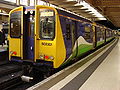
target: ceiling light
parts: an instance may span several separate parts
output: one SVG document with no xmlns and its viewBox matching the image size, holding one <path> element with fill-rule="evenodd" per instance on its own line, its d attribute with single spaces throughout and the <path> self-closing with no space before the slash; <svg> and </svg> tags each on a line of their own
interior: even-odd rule
<svg viewBox="0 0 120 90">
<path fill-rule="evenodd" d="M 106 18 L 95 9 L 87 3 L 85 1 L 81 1 L 79 4 L 84 6 L 80 9 L 88 9 L 84 11 L 92 11 L 88 13 L 93 13 L 93 16 L 94 14 L 97 18 L 98 16 L 98 19 L 102 20 L 106 20 Z"/>
</svg>

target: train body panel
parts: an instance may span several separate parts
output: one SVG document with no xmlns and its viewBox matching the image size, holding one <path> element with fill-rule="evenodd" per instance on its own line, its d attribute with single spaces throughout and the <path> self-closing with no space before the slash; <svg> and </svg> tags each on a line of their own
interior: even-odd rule
<svg viewBox="0 0 120 90">
<path fill-rule="evenodd" d="M 87 52 L 88 51 L 93 49 L 93 44 L 94 46 L 93 41 L 93 34 L 92 25 L 90 24 L 83 24 L 79 27 L 81 28 L 77 31 L 80 32 L 79 35 L 78 40 L 77 38 L 78 44 L 78 50 L 77 57 L 78 57 Z"/>
<path fill-rule="evenodd" d="M 84 24 L 83 21 L 84 23 L 84 19 L 80 21 L 79 21 L 75 18 L 79 18 L 77 17 L 76 17 L 70 14 L 66 13 L 64 13 L 64 12 L 60 10 L 61 11 L 58 11 L 60 18 L 61 25 L 62 29 L 63 35 L 64 40 L 66 49 L 66 57 L 65 62 L 61 65 L 63 65 L 69 62 L 74 59 L 74 58 L 79 57 L 86 52 L 93 49 L 93 36 L 92 25 L 90 24 Z M 79 19 L 81 19 L 80 17 Z"/>
<path fill-rule="evenodd" d="M 35 16 L 35 8 L 33 7 L 24 7 L 24 11 L 22 12 L 24 12 L 23 17 L 23 24 L 22 22 L 23 28 L 23 45 L 22 43 L 23 47 L 22 49 L 23 51 L 23 58 L 20 59 L 22 59 L 30 61 L 34 61 L 35 59 L 35 43 L 36 39 L 35 41 L 36 34 L 34 29 L 35 25 L 34 26 L 35 22 L 35 18 L 34 20 Z"/>
<path fill-rule="evenodd" d="M 21 45 L 20 47 L 21 43 L 21 39 L 9 39 L 10 43 L 9 41 L 9 50 L 10 54 L 9 55 L 20 57 L 21 55 Z"/>
<path fill-rule="evenodd" d="M 8 35 L 9 45 L 9 58 L 13 57 L 11 56 L 21 57 L 22 53 L 22 48 L 21 50 L 22 46 L 22 35 L 21 37 L 22 28 L 21 23 L 22 25 L 22 15 L 23 7 L 19 7 L 15 9 L 13 9 L 10 13 L 10 28 L 11 32 L 8 32 L 11 34 Z"/>
<path fill-rule="evenodd" d="M 37 37 L 38 40 L 36 40 L 37 46 L 35 46 L 40 48 L 38 49 L 37 47 L 36 52 L 37 53 L 39 54 L 36 56 L 36 58 L 39 62 L 43 57 L 43 60 L 48 61 L 49 61 L 53 62 L 53 66 L 54 68 L 58 68 L 63 62 L 64 61 L 66 56 L 66 52 L 64 42 L 63 40 L 61 27 L 57 11 L 53 8 L 49 7 L 45 7 L 41 6 L 37 5 L 39 6 L 36 6 L 36 8 L 38 11 L 42 9 L 43 10 L 47 9 L 49 10 L 53 10 L 55 14 L 55 20 L 54 18 L 55 22 L 56 22 L 54 28 L 56 29 L 52 32 L 55 33 L 52 35 L 54 35 L 52 39 L 50 39 L 42 38 L 44 39 Z M 39 32 L 40 26 L 38 29 L 37 26 L 41 24 L 40 23 L 40 22 L 37 21 L 37 25 L 38 24 L 36 27 L 36 32 Z M 40 18 L 44 18 L 43 16 L 41 17 L 37 16 L 38 21 L 39 19 Z M 39 12 L 37 12 L 37 15 L 39 15 Z M 52 58 L 54 59 L 49 59 Z M 47 32 L 46 33 L 47 35 Z"/>
</svg>

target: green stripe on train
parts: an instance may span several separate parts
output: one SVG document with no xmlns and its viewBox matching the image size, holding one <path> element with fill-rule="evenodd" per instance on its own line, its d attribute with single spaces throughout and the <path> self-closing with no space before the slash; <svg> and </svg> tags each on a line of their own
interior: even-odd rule
<svg viewBox="0 0 120 90">
<path fill-rule="evenodd" d="M 92 45 L 83 44 L 79 45 L 78 49 L 78 53 L 77 56 L 80 56 L 93 48 L 93 45 Z"/>
<path fill-rule="evenodd" d="M 107 38 L 106 41 L 110 41 L 113 37 L 109 37 L 111 38 Z"/>
<path fill-rule="evenodd" d="M 105 41 L 103 40 L 104 41 L 99 41 L 97 42 L 97 46 L 98 46 L 104 43 Z M 111 40 L 113 37 L 109 37 L 111 38 L 107 38 L 106 40 L 106 42 Z"/>
<path fill-rule="evenodd" d="M 73 51 L 75 52 L 73 52 L 71 57 L 70 55 L 70 58 L 64 62 L 61 66 L 63 66 L 67 64 L 72 60 L 73 60 L 75 56 L 79 57 L 83 55 L 85 53 L 93 48 L 93 45 L 84 44 L 80 44 L 78 47 L 78 52 L 76 56 L 76 50 Z"/>
<path fill-rule="evenodd" d="M 102 40 L 104 41 L 99 41 L 97 42 L 97 46 L 98 46 L 104 43 L 106 41 Z"/>
</svg>

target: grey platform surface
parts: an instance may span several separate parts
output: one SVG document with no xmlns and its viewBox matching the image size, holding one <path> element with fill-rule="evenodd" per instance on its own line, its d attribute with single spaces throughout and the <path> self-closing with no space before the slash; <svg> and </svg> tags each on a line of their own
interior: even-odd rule
<svg viewBox="0 0 120 90">
<path fill-rule="evenodd" d="M 109 52 L 112 50 L 113 46 L 111 45 L 98 54 L 93 54 L 95 57 L 90 60 L 89 59 L 91 58 L 87 58 L 87 57 L 78 62 L 67 68 L 50 77 L 43 81 L 27 89 L 28 90 L 120 90 L 120 86 L 117 85 L 120 84 L 120 76 L 119 78 L 120 72 L 120 55 L 120 40 L 111 53 Z M 115 85 L 115 86 L 112 85 L 116 84 Z M 113 83 L 115 84 L 112 84 Z"/>
<path fill-rule="evenodd" d="M 120 39 L 118 43 L 112 51 L 103 62 L 95 71 L 90 77 L 82 86 L 82 87 L 78 89 L 80 90 L 120 90 Z"/>
</svg>

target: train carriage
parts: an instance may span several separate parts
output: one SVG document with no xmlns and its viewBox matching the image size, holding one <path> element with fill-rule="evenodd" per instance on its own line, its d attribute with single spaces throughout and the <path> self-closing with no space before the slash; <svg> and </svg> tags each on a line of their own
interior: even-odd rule
<svg viewBox="0 0 120 90">
<path fill-rule="evenodd" d="M 88 20 L 82 18 L 71 13 L 57 9 L 47 6 L 42 6 L 38 5 L 34 7 L 24 7 L 22 6 L 12 10 L 10 13 L 10 29 L 8 37 L 9 41 L 9 60 L 13 61 L 22 62 L 29 62 L 35 65 L 45 66 L 49 66 L 53 68 L 58 68 L 63 65 L 73 60 L 74 60 L 74 58 L 82 56 L 85 53 L 93 49 L 102 44 L 106 42 L 106 37 L 110 38 L 111 36 L 108 30 L 107 33 L 103 26 L 99 27 L 92 22 Z M 108 35 L 110 36 L 106 36 L 106 32 Z"/>
<path fill-rule="evenodd" d="M 87 20 L 77 16 L 61 10 L 57 10 L 59 15 L 61 27 L 62 29 L 63 37 L 65 45 L 66 51 L 66 58 L 64 63 L 62 64 L 65 64 L 71 60 L 73 60 L 75 58 L 80 56 L 84 53 L 88 51 L 93 49 L 93 37 L 92 22 L 91 22 Z"/>
</svg>

